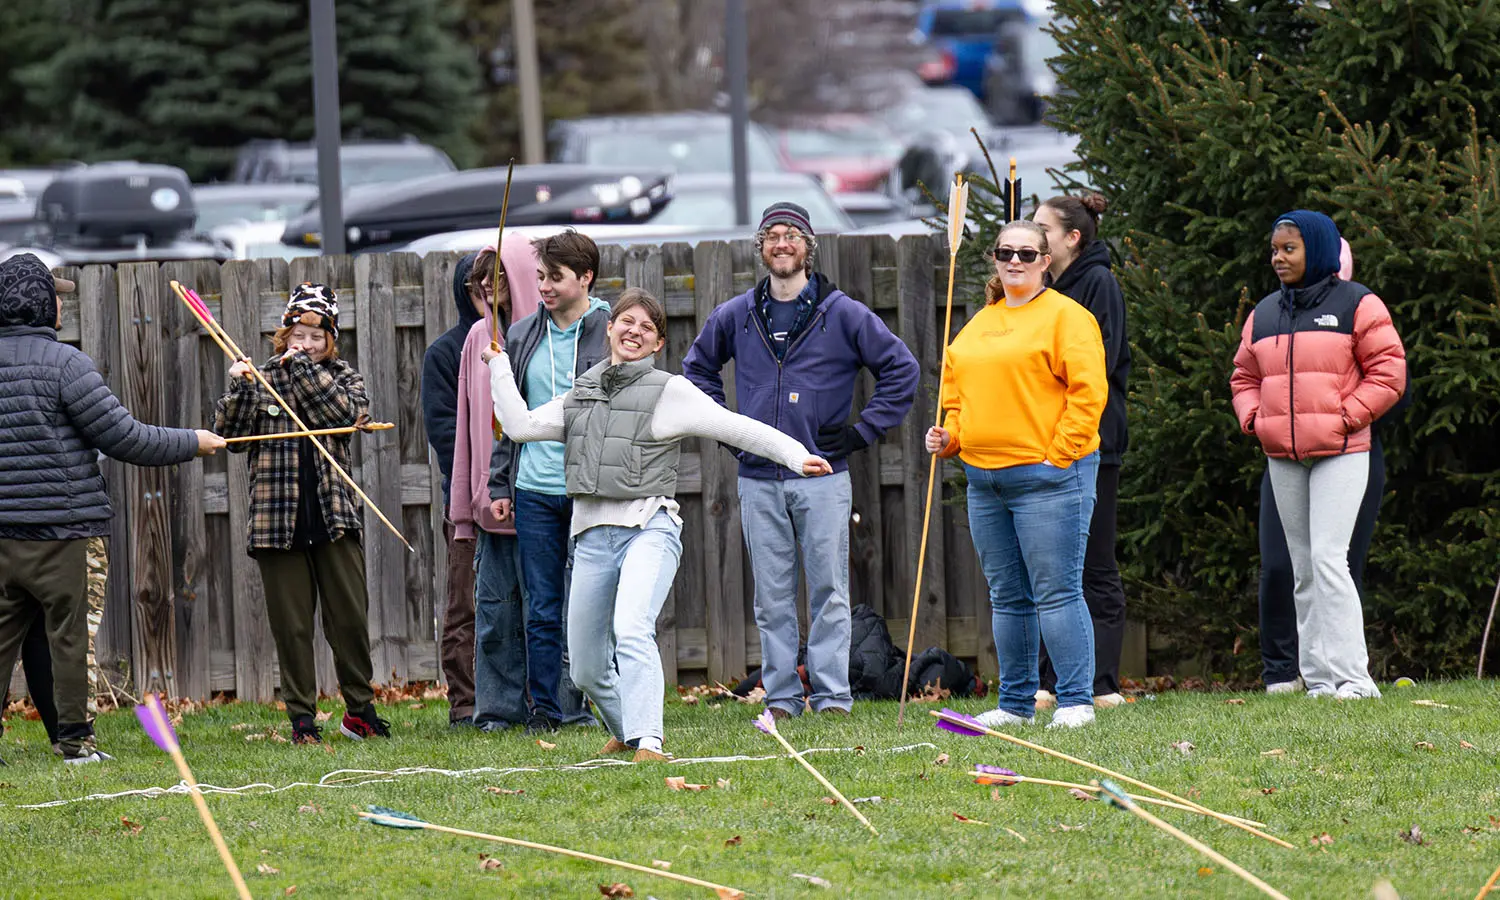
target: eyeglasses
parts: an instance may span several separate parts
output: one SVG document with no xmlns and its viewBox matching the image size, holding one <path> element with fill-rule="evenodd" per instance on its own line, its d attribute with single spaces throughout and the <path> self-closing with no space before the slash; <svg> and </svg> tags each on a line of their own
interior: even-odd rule
<svg viewBox="0 0 1500 900">
<path fill-rule="evenodd" d="M 765 243 L 773 246 L 779 243 L 784 242 L 794 245 L 799 245 L 805 243 L 806 239 L 804 235 L 799 232 L 789 232 L 778 235 L 766 233 L 763 239 Z"/>
<path fill-rule="evenodd" d="M 1034 263 L 1042 253 L 1038 249 L 1029 247 L 1017 249 L 1005 247 L 998 248 L 991 248 L 984 253 L 987 258 L 1001 262 L 1008 262 L 1015 258 L 1019 258 L 1021 262 L 1027 264 Z"/>
</svg>

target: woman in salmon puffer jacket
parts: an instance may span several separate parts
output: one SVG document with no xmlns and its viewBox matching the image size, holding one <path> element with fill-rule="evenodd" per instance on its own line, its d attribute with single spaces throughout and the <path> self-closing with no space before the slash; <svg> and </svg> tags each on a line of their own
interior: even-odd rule
<svg viewBox="0 0 1500 900">
<path fill-rule="evenodd" d="M 1279 217 L 1273 224 L 1271 262 L 1282 287 L 1260 301 L 1244 325 L 1231 382 L 1234 408 L 1243 432 L 1257 436 L 1267 456 L 1272 486 L 1292 561 L 1300 669 L 1309 697 L 1370 698 L 1381 696 L 1369 673 L 1361 604 L 1348 564 L 1348 548 L 1369 473 L 1370 424 L 1398 402 L 1406 385 L 1405 351 L 1385 304 L 1363 284 L 1338 279 L 1340 238 L 1336 224 L 1324 214 L 1299 209 Z"/>
</svg>

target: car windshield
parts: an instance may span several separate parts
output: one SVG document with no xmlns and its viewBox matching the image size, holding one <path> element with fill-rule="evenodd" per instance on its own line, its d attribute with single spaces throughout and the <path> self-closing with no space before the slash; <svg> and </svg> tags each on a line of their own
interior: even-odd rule
<svg viewBox="0 0 1500 900">
<path fill-rule="evenodd" d="M 992 126 L 988 115 L 971 92 L 962 88 L 928 90 L 916 95 L 907 102 L 891 108 L 886 114 L 886 122 L 892 131 L 898 133 L 926 130 L 936 130 L 954 133 L 966 133 L 970 127 L 977 127 L 982 133 Z"/>
<path fill-rule="evenodd" d="M 895 158 L 901 154 L 901 144 L 877 128 L 865 125 L 854 125 L 849 127 L 805 128 L 789 129 L 783 132 L 784 146 L 788 155 L 795 159 L 823 158 L 845 156 L 870 156 Z"/>
<path fill-rule="evenodd" d="M 316 200 L 267 197 L 260 199 L 219 200 L 195 198 L 197 206 L 197 230 L 206 232 L 218 226 L 242 221 L 253 222 L 285 221 L 295 217 L 309 208 Z"/>
<path fill-rule="evenodd" d="M 934 10 L 930 37 L 981 37 L 987 40 L 991 38 L 1001 25 L 1010 20 L 1025 16 L 1019 9 L 958 9 L 951 8 Z"/>
<path fill-rule="evenodd" d="M 735 220 L 734 198 L 730 185 L 719 187 L 685 188 L 679 186 L 670 202 L 650 220 L 650 224 L 710 228 L 732 227 Z M 749 205 L 753 215 L 775 202 L 790 201 L 806 208 L 815 231 L 836 231 L 851 230 L 852 224 L 848 217 L 821 188 L 809 181 L 804 185 L 778 185 L 773 188 L 751 187 Z"/>
<path fill-rule="evenodd" d="M 586 164 L 649 168 L 670 168 L 683 175 L 732 172 L 731 146 L 728 130 L 693 132 L 626 132 L 592 135 L 585 142 L 583 160 Z M 773 172 L 782 170 L 776 153 L 761 131 L 751 128 L 747 133 L 748 169 L 753 172 Z"/>
</svg>

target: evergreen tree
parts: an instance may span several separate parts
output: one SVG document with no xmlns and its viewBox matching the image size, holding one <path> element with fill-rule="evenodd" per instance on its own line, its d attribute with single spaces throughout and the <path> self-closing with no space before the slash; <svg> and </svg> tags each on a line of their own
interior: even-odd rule
<svg viewBox="0 0 1500 900">
<path fill-rule="evenodd" d="M 311 139 L 314 130 L 309 28 L 306 4 L 292 0 L 204 0 L 188 5 L 156 0 L 76 0 L 53 8 L 54 21 L 68 36 L 56 53 L 16 72 L 33 107 L 58 111 L 61 139 L 71 155 L 86 159 L 132 158 L 180 165 L 196 179 L 227 174 L 239 145 L 253 138 Z M 441 0 L 339 0 L 337 14 L 342 129 L 346 137 L 393 138 L 411 134 L 442 147 L 462 165 L 474 156 L 467 132 L 474 108 L 478 77 L 472 60 L 453 34 L 452 8 Z"/>
<path fill-rule="evenodd" d="M 1500 222 L 1490 215 L 1499 194 L 1500 12 L 1494 5 L 1442 0 L 1413 4 L 1336 0 L 1326 4 L 1200 0 L 1056 0 L 1062 55 L 1052 63 L 1064 88 L 1052 111 L 1057 125 L 1080 137 L 1081 180 L 1102 189 L 1112 203 L 1101 230 L 1119 250 L 1135 360 L 1130 396 L 1131 444 L 1121 491 L 1121 554 L 1135 610 L 1184 657 L 1203 655 L 1218 672 L 1255 673 L 1258 491 L 1264 460 L 1254 440 L 1240 434 L 1229 401 L 1228 379 L 1242 324 L 1253 302 L 1276 286 L 1268 264 L 1268 235 L 1275 215 L 1295 207 L 1322 209 L 1333 216 L 1354 248 L 1356 277 L 1386 300 L 1406 344 L 1415 393 L 1415 406 L 1382 427 L 1390 479 L 1366 579 L 1365 615 L 1376 674 L 1458 672 L 1471 664 L 1500 553 L 1500 453 L 1493 436 L 1500 410 L 1500 282 L 1491 259 L 1500 245 Z"/>
</svg>

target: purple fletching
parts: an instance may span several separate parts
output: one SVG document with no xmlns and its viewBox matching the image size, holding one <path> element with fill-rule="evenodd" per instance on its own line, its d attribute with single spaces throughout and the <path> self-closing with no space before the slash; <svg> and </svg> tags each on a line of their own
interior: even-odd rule
<svg viewBox="0 0 1500 900">
<path fill-rule="evenodd" d="M 753 723 L 757 729 L 769 735 L 776 731 L 775 720 L 770 710 L 767 709 L 753 720 Z"/>
<path fill-rule="evenodd" d="M 146 733 L 163 752 L 171 753 L 178 748 L 176 735 L 164 710 L 155 695 L 148 695 L 145 704 L 137 706 L 135 710 L 137 717 Z"/>
<path fill-rule="evenodd" d="M 966 736 L 977 736 L 985 734 L 985 726 L 973 717 L 944 708 L 941 712 L 942 716 L 935 720 L 938 728 Z M 967 724 L 960 724 L 950 719 L 955 719 Z"/>
<path fill-rule="evenodd" d="M 982 764 L 974 764 L 974 771 L 986 774 L 1013 777 L 1020 777 L 1016 772 L 1007 768 Z"/>
</svg>

